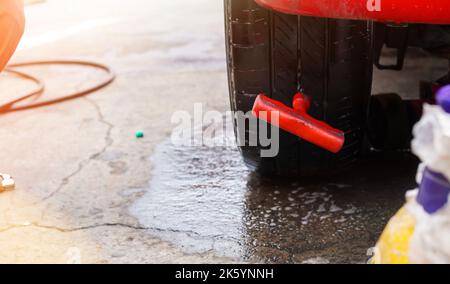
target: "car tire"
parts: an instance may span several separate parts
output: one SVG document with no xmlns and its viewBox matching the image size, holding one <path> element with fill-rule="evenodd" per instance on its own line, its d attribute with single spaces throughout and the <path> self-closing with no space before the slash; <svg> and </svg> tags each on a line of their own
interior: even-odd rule
<svg viewBox="0 0 450 284">
<path fill-rule="evenodd" d="M 372 23 L 365 21 L 342 20 L 290 15 L 268 10 L 258 5 L 252 0 L 225 0 L 225 19 L 227 59 L 231 107 L 233 112 L 240 111 L 246 113 L 250 111 L 258 94 L 262 93 L 291 107 L 293 96 L 300 90 L 313 101 L 309 112 L 313 117 L 324 121 L 332 126 L 345 132 L 346 142 L 341 152 L 333 154 L 288 133 L 280 130 L 280 152 L 275 158 L 261 158 L 261 146 L 240 145 L 240 149 L 247 165 L 265 175 L 292 176 L 307 176 L 321 174 L 328 174 L 347 168 L 356 160 L 361 150 L 371 89 L 373 68 L 372 49 Z M 251 135 L 255 135 L 248 129 L 235 129 L 239 131 L 245 131 L 247 139 Z M 236 128 L 244 126 L 235 123 Z"/>
</svg>

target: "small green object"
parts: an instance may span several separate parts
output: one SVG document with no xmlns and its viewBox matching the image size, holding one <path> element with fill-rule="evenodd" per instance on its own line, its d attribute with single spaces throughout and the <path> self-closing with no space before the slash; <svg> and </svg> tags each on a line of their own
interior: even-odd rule
<svg viewBox="0 0 450 284">
<path fill-rule="evenodd" d="M 136 138 L 143 138 L 144 136 L 144 132 L 142 131 L 137 131 L 136 134 Z"/>
</svg>

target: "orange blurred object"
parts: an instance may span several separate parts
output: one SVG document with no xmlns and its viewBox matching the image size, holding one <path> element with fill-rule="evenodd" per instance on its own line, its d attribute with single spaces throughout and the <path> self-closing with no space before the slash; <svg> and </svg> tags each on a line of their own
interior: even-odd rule
<svg viewBox="0 0 450 284">
<path fill-rule="evenodd" d="M 25 21 L 23 4 L 23 0 L 0 0 L 0 71 L 2 71 L 15 51 L 22 35 L 24 31 Z"/>
</svg>

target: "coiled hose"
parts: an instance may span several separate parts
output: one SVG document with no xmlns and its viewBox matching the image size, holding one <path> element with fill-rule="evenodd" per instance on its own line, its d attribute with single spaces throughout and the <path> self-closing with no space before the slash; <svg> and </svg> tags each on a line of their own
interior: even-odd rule
<svg viewBox="0 0 450 284">
<path fill-rule="evenodd" d="M 36 61 L 20 63 L 8 65 L 4 71 L 15 75 L 26 80 L 34 82 L 37 86 L 35 90 L 19 98 L 0 106 L 0 114 L 29 110 L 32 109 L 56 104 L 79 98 L 90 94 L 104 88 L 110 84 L 115 80 L 115 74 L 108 66 L 98 63 L 87 61 L 63 60 L 53 60 L 49 61 Z M 40 79 L 34 76 L 24 72 L 16 70 L 18 67 L 41 66 L 43 65 L 70 65 L 85 66 L 102 70 L 106 72 L 107 76 L 101 81 L 92 87 L 88 88 L 88 89 L 65 95 L 59 98 L 38 102 L 34 102 L 26 105 L 14 107 L 16 104 L 31 98 L 39 98 L 44 94 L 45 88 L 44 82 Z"/>
</svg>

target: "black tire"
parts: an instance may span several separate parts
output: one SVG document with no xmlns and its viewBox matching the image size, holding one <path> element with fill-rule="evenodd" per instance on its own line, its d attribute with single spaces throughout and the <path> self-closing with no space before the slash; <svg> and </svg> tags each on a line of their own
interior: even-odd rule
<svg viewBox="0 0 450 284">
<path fill-rule="evenodd" d="M 385 94 L 375 95 L 371 97 L 369 112 L 368 127 L 368 137 L 371 144 L 376 150 L 390 151 L 404 149 L 408 148 L 412 139 L 412 126 L 416 123 L 410 123 L 406 102 L 397 94 L 389 93 Z"/>
<path fill-rule="evenodd" d="M 363 21 L 339 20 L 289 15 L 267 10 L 259 6 L 252 0 L 224 0 L 227 44 L 227 51 L 231 107 L 233 111 L 247 112 L 251 110 L 257 95 L 261 92 L 291 107 L 293 97 L 297 91 L 302 91 L 312 99 L 310 114 L 316 118 L 323 120 L 346 133 L 346 143 L 340 154 L 332 154 L 283 131 L 280 132 L 280 151 L 278 156 L 273 158 L 260 158 L 261 147 L 241 146 L 241 152 L 247 165 L 263 173 L 285 176 L 300 176 L 332 173 L 336 170 L 346 168 L 354 161 L 360 152 L 371 89 L 373 65 L 372 60 L 372 23 Z"/>
</svg>

